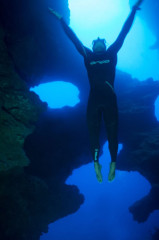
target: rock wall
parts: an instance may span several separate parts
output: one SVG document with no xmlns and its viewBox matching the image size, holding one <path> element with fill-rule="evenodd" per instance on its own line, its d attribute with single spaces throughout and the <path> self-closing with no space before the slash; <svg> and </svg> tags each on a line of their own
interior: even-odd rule
<svg viewBox="0 0 159 240">
<path fill-rule="evenodd" d="M 60 71 L 64 65 L 65 60 L 64 58 L 63 63 L 59 57 L 59 52 L 61 56 L 68 51 L 62 41 L 63 33 L 61 30 L 60 24 L 58 22 L 48 11 L 48 7 L 54 8 L 62 14 L 68 22 L 69 17 L 68 2 L 62 0 L 58 1 L 54 0 L 41 1 L 35 0 L 36 1 L 28 0 L 27 2 L 24 0 L 19 1 L 17 0 L 14 1 L 10 0 L 0 0 L 0 20 L 4 30 L 5 34 L 5 42 L 7 46 L 10 55 L 15 65 L 19 75 L 30 85 L 34 86 L 33 85 L 39 82 L 41 78 L 51 74 L 55 74 Z M 56 40 L 61 38 L 61 43 Z"/>
<path fill-rule="evenodd" d="M 25 81 L 32 75 L 37 74 L 40 67 L 37 54 L 32 56 L 32 61 L 30 62 L 33 48 L 37 46 L 35 40 L 30 45 L 30 40 L 36 36 L 31 33 L 26 33 L 26 26 L 20 16 L 24 18 L 24 12 L 21 13 L 24 2 L 19 5 L 19 1 L 12 3 L 12 1 L 1 1 L 0 16 L 0 213 L 0 239 L 7 240 L 38 240 L 42 232 L 47 232 L 49 223 L 56 221 L 58 219 L 76 211 L 83 202 L 84 199 L 75 186 L 68 186 L 58 181 L 50 190 L 48 184 L 41 179 L 36 177 L 34 172 L 32 175 L 24 172 L 24 168 L 30 164 L 30 160 L 27 156 L 24 150 L 24 143 L 27 137 L 34 131 L 40 115 L 46 111 L 47 107 L 46 103 L 42 103 L 37 95 L 29 91 L 29 82 Z M 17 23 L 21 26 L 21 30 L 17 25 Z M 9 39 L 16 40 L 9 42 Z M 20 35 L 24 37 L 21 39 L 19 37 Z M 41 169 L 44 166 L 40 165 Z M 19 23 L 17 20 L 21 20 Z M 21 31 L 24 32 L 24 36 Z M 27 27 L 28 22 L 26 21 Z"/>
<path fill-rule="evenodd" d="M 152 188 L 149 194 L 129 208 L 130 212 L 132 213 L 135 220 L 139 222 L 143 222 L 147 220 L 150 214 L 155 210 L 159 209 L 159 179 L 158 175 L 159 169 L 159 124 L 155 116 L 155 108 L 154 104 L 159 94 L 159 82 L 152 79 L 148 79 L 144 82 L 140 82 L 127 76 L 127 81 L 122 74 L 117 75 L 119 78 L 117 84 L 118 94 L 119 114 L 119 140 L 123 145 L 123 149 L 120 154 L 118 160 L 117 164 L 117 168 L 121 170 L 132 171 L 137 171 L 147 179 L 151 184 Z M 124 81 L 128 83 L 127 87 Z M 118 84 L 120 82 L 120 87 Z"/>
<path fill-rule="evenodd" d="M 23 149 L 23 145 L 26 137 L 34 130 L 36 122 L 43 111 L 46 110 L 46 104 L 42 104 L 39 99 L 34 93 L 30 93 L 26 84 L 16 73 L 12 62 L 9 57 L 7 48 L 4 42 L 4 33 L 2 27 L 0 27 L 0 213 L 0 239 L 14 239 L 18 240 L 25 239 L 39 239 L 40 231 L 46 231 L 47 225 L 53 217 L 50 216 L 51 200 L 51 195 L 46 184 L 39 179 L 27 175 L 23 173 L 23 167 L 29 165 L 29 161 Z M 39 213 L 42 217 L 42 219 L 39 218 Z M 36 222 L 37 226 L 34 225 Z"/>
<path fill-rule="evenodd" d="M 29 160 L 26 156 L 23 150 L 23 146 L 25 138 L 33 131 L 36 122 L 41 112 L 46 108 L 46 104 L 41 103 L 38 96 L 30 92 L 26 84 L 17 74 L 14 69 L 14 66 L 12 62 L 9 57 L 6 46 L 4 42 L 4 34 L 2 28 L 0 28 L 0 91 L 0 127 L 1 125 L 0 132 L 0 172 L 9 170 L 15 167 L 23 167 L 29 165 Z"/>
</svg>

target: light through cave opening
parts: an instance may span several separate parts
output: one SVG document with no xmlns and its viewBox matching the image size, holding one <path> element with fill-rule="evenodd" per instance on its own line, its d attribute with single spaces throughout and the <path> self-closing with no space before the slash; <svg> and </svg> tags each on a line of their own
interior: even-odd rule
<svg viewBox="0 0 159 240">
<path fill-rule="evenodd" d="M 75 1 L 73 0 L 69 0 L 70 18 L 70 25 L 71 27 L 78 37 L 86 47 L 91 48 L 92 46 L 92 41 L 98 37 L 107 39 L 106 40 L 108 48 L 116 39 L 127 17 L 130 12 L 132 6 L 130 6 L 128 0 L 85 0 L 81 0 Z M 149 48 L 156 42 L 156 38 L 147 24 L 140 16 L 140 10 L 136 14 L 135 20 L 131 29 L 126 39 L 122 48 L 118 54 L 118 59 L 119 57 L 117 68 L 120 70 L 130 74 L 135 78 L 139 79 L 140 81 L 145 80 L 151 77 L 155 80 L 159 80 L 159 69 L 158 67 L 159 53 L 157 49 L 153 49 Z M 140 7 L 144 9 L 144 4 Z M 154 64 L 150 64 L 151 61 Z"/>
<path fill-rule="evenodd" d="M 84 203 L 77 212 L 59 220 L 49 226 L 49 232 L 41 236 L 41 240 L 61 239 L 65 240 L 72 239 L 96 239 L 100 238 L 102 240 L 107 238 L 114 240 L 119 238 L 123 240 L 141 239 L 141 235 L 145 240 L 153 228 L 158 225 L 156 221 L 158 212 L 153 213 L 147 222 L 139 224 L 134 221 L 128 209 L 136 201 L 147 195 L 151 188 L 150 184 L 143 176 L 136 172 L 117 171 L 115 180 L 111 183 L 107 182 L 108 168 L 109 170 L 110 155 L 108 149 L 108 142 L 106 142 L 103 147 L 103 153 L 100 158 L 100 162 L 102 165 L 102 171 L 104 179 L 103 183 L 99 184 L 96 179 L 94 171 L 93 162 L 74 170 L 71 176 L 66 180 L 66 184 L 71 185 L 76 185 L 85 197 L 85 201 Z M 120 143 L 119 148 L 119 152 L 121 151 L 123 146 Z M 113 230 L 115 226 L 115 232 Z"/>
<path fill-rule="evenodd" d="M 73 107 L 79 103 L 80 102 L 79 95 L 79 91 L 77 87 L 71 83 L 70 82 L 58 81 L 54 81 L 52 82 L 44 83 L 34 87 L 29 90 L 36 92 L 35 93 L 40 96 L 41 101 L 46 102 L 47 102 L 49 108 L 53 108 L 54 109 L 58 108 L 62 108 L 66 106 Z"/>
</svg>

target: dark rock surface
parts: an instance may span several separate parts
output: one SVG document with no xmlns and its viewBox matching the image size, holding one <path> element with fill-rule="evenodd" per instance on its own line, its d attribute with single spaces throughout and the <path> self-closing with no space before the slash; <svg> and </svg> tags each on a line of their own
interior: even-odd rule
<svg viewBox="0 0 159 240">
<path fill-rule="evenodd" d="M 46 231 L 48 223 L 52 220 L 51 210 L 53 212 L 52 201 L 52 196 L 48 189 L 47 185 L 41 180 L 24 174 L 22 170 L 24 166 L 29 165 L 29 161 L 23 149 L 24 139 L 31 133 L 35 127 L 35 124 L 39 116 L 46 108 L 46 104 L 41 103 L 38 97 L 34 93 L 30 93 L 24 81 L 16 73 L 12 62 L 9 57 L 7 49 L 4 43 L 4 35 L 3 30 L 0 26 L 0 214 L 0 239 L 7 240 L 16 239 L 14 240 L 31 239 L 39 239 L 41 231 Z M 39 215 L 43 218 L 42 219 L 38 217 Z"/>
<path fill-rule="evenodd" d="M 8 55 L 7 49 L 3 41 L 4 37 L 3 31 L 0 27 L 0 108 L 0 146 L 0 172 L 3 171 L 9 170 L 15 167 L 23 167 L 28 165 L 29 161 L 25 154 L 23 150 L 23 146 L 26 136 L 30 134 L 33 130 L 40 113 L 46 109 L 46 104 L 42 104 L 39 99 L 39 97 L 29 91 L 26 85 L 15 72 L 13 64 L 10 59 Z"/>
<path fill-rule="evenodd" d="M 61 73 L 63 71 L 68 72 L 68 68 L 69 64 L 67 58 L 69 54 L 69 50 L 64 43 L 64 41 L 69 42 L 62 30 L 59 22 L 48 12 L 48 7 L 51 7 L 55 9 L 65 16 L 65 18 L 68 22 L 69 16 L 68 4 L 67 1 L 59 0 L 60 1 L 53 0 L 41 1 L 35 0 L 34 2 L 31 0 L 25 1 L 23 0 L 19 2 L 18 0 L 13 1 L 11 0 L 0 0 L 0 20 L 5 32 L 5 41 L 8 48 L 9 53 L 15 65 L 18 72 L 25 80 L 29 84 L 33 85 L 40 82 L 43 77 L 51 75 L 57 75 L 57 73 Z"/>
<path fill-rule="evenodd" d="M 148 218 L 149 216 L 154 210 L 159 209 L 159 189 L 158 185 L 157 185 L 152 186 L 150 193 L 142 199 L 134 204 L 134 205 L 129 208 L 130 212 L 133 214 L 134 220 L 135 220 L 141 223 L 141 222 L 145 222 Z"/>
<path fill-rule="evenodd" d="M 48 224 L 71 213 L 75 212 L 83 201 L 83 197 L 79 194 L 78 189 L 74 186 L 57 186 L 54 191 L 50 190 L 45 182 L 36 177 L 24 174 L 22 169 L 17 168 L 11 171 L 0 173 L 0 213 L 1 211 L 0 220 L 0 239 L 6 240 L 27 240 L 29 239 L 34 240 L 38 240 L 42 232 L 48 232 Z"/>
<path fill-rule="evenodd" d="M 118 93 L 119 111 L 119 140 L 123 145 L 123 149 L 120 154 L 118 159 L 117 166 L 118 170 L 134 171 L 138 171 L 142 175 L 149 181 L 152 186 L 152 188 L 148 196 L 145 197 L 130 207 L 130 211 L 133 215 L 134 219 L 139 222 L 143 222 L 147 220 L 148 216 L 155 210 L 159 209 L 158 193 L 159 191 L 159 146 L 159 124 L 154 114 L 155 110 L 154 103 L 159 94 L 159 82 L 149 79 L 143 82 L 139 82 L 131 79 L 127 76 L 127 81 L 130 84 L 127 89 L 123 87 L 123 91 L 120 91 L 120 86 L 122 89 L 122 75 L 123 74 L 119 75 L 119 81 L 117 85 Z M 118 84 L 119 82 L 121 84 L 119 87 Z"/>
<path fill-rule="evenodd" d="M 41 231 L 45 232 L 47 231 L 49 222 L 53 220 L 53 212 L 55 216 L 54 205 L 55 201 L 53 197 L 50 193 L 47 186 L 44 182 L 39 179 L 35 177 L 25 175 L 20 169 L 10 171 L 1 173 L 0 178 L 1 185 L 0 186 L 0 210 L 1 214 L 0 219 L 0 238 L 5 240 L 6 239 L 13 239 L 17 240 L 26 239 L 39 239 L 40 233 Z"/>
<path fill-rule="evenodd" d="M 152 240 L 158 240 L 159 238 L 159 229 L 156 229 L 156 231 L 152 236 Z"/>
<path fill-rule="evenodd" d="M 38 56 L 32 56 L 34 60 L 30 63 L 28 68 L 26 54 L 28 50 L 32 51 L 29 39 L 21 39 L 20 42 L 17 42 L 17 34 L 19 38 L 19 27 L 17 30 L 16 10 L 24 17 L 22 12 L 24 1 L 20 7 L 18 0 L 13 3 L 10 1 L 1 1 L 0 16 L 0 213 L 0 239 L 7 240 L 26 240 L 30 239 L 34 240 L 38 240 L 42 232 L 47 232 L 48 224 L 54 221 L 78 210 L 79 206 L 83 203 L 84 199 L 78 190 L 76 186 L 67 186 L 62 182 L 56 181 L 52 184 L 50 190 L 46 182 L 39 178 L 35 177 L 36 173 L 32 176 L 23 172 L 23 167 L 30 165 L 30 160 L 27 156 L 23 148 L 24 142 L 27 136 L 31 134 L 35 128 L 36 123 L 40 115 L 47 109 L 47 105 L 41 102 L 36 94 L 29 91 L 28 84 L 21 77 L 25 77 L 24 70 L 29 73 L 35 74 L 33 71 L 34 67 L 33 63 Z M 18 50 L 15 54 L 11 54 L 11 46 L 9 46 L 8 37 L 15 38 L 17 44 Z M 22 43 L 23 47 L 27 41 L 26 47 L 29 49 L 19 48 Z M 24 27 L 22 19 L 18 24 Z M 39 61 L 35 65 L 39 68 Z M 16 58 L 19 60 L 19 64 L 16 62 Z M 17 5 L 20 8 L 17 10 Z M 34 36 L 29 35 L 29 38 Z M 34 41 L 34 46 L 36 46 Z"/>
<path fill-rule="evenodd" d="M 73 169 L 79 167 L 83 164 L 90 162 L 91 158 L 87 157 L 81 158 L 81 156 L 89 156 L 89 144 L 84 108 L 80 106 L 75 108 L 68 108 L 50 111 L 47 112 L 42 116 L 37 124 L 36 130 L 26 139 L 25 144 L 25 150 L 28 156 L 31 161 L 31 163 L 27 169 L 28 172 L 37 176 L 44 178 L 46 181 L 52 179 L 52 182 L 64 182 L 71 173 Z"/>
</svg>

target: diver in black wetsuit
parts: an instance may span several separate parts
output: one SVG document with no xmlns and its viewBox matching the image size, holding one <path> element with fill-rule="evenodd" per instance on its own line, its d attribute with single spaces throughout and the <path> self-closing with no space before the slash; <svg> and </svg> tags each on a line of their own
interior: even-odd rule
<svg viewBox="0 0 159 240">
<path fill-rule="evenodd" d="M 93 157 L 96 176 L 99 182 L 102 182 L 101 166 L 99 163 L 99 153 L 100 149 L 99 138 L 102 115 L 106 126 L 110 154 L 111 156 L 111 161 L 108 179 L 110 181 L 114 180 L 115 174 L 116 162 L 118 147 L 118 109 L 117 104 L 116 95 L 114 91 L 114 86 L 115 72 L 117 61 L 117 54 L 122 46 L 126 36 L 131 28 L 135 15 L 136 11 L 140 9 L 139 7 L 143 0 L 138 0 L 133 7 L 131 12 L 126 21 L 119 35 L 114 43 L 107 49 L 106 48 L 105 40 L 99 38 L 93 41 L 93 51 L 85 47 L 80 41 L 69 26 L 65 22 L 60 14 L 49 8 L 49 11 L 58 19 L 59 19 L 65 32 L 70 39 L 74 44 L 79 53 L 84 57 L 84 60 L 87 71 L 90 84 L 90 91 L 87 110 L 87 120 L 89 133 L 90 137 L 90 141 L 91 149 Z"/>
</svg>

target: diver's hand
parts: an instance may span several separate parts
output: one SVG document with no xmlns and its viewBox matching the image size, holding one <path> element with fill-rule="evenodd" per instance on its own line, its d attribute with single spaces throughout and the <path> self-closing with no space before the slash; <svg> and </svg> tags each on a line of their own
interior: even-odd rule
<svg viewBox="0 0 159 240">
<path fill-rule="evenodd" d="M 49 12 L 55 16 L 56 18 L 60 20 L 62 17 L 59 13 L 50 8 L 48 8 Z"/>
<path fill-rule="evenodd" d="M 141 3 L 142 5 L 143 0 L 138 0 L 134 6 L 132 7 L 138 10 L 142 9 L 140 7 Z"/>
</svg>

